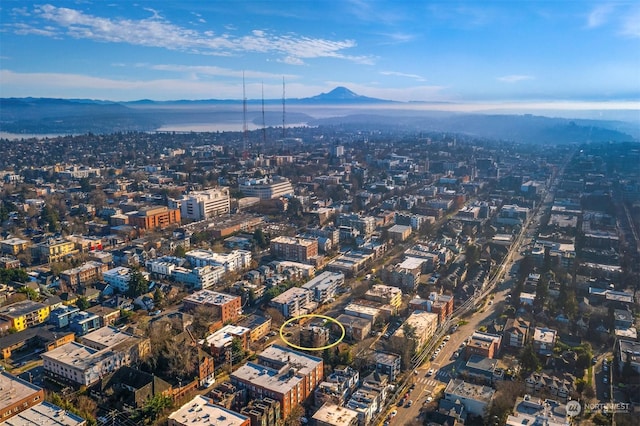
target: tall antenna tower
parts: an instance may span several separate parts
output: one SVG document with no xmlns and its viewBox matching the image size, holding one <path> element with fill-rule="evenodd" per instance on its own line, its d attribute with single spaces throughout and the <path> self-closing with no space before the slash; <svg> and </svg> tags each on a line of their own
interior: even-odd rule
<svg viewBox="0 0 640 426">
<path fill-rule="evenodd" d="M 247 103 L 245 83 L 245 75 L 243 70 L 243 154 L 242 152 L 243 157 L 247 157 L 247 144 L 248 137 L 247 114 Z"/>
<path fill-rule="evenodd" d="M 264 97 L 264 86 L 262 81 L 262 129 L 263 143 L 263 147 L 266 148 L 266 128 L 265 118 Z"/>
<path fill-rule="evenodd" d="M 284 140 L 285 136 L 285 81 L 283 76 L 282 83 L 282 137 Z"/>
</svg>

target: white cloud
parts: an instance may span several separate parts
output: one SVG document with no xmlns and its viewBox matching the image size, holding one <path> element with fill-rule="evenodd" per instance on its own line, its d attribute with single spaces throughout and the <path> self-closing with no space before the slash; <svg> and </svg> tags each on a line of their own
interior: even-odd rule
<svg viewBox="0 0 640 426">
<path fill-rule="evenodd" d="M 420 75 L 414 74 L 405 73 L 393 71 L 380 71 L 380 75 L 403 77 L 413 79 L 422 82 L 426 81 L 426 79 Z"/>
<path fill-rule="evenodd" d="M 281 80 L 283 77 L 288 80 L 291 79 L 296 79 L 300 77 L 293 74 L 279 74 L 248 70 L 241 71 L 214 66 L 197 66 L 170 64 L 157 64 L 153 65 L 143 64 L 138 64 L 138 66 L 160 71 L 167 71 L 185 73 L 193 73 L 197 75 L 217 76 L 238 78 L 242 76 L 243 72 L 246 78 L 263 79 L 274 79 Z"/>
<path fill-rule="evenodd" d="M 497 78 L 497 80 L 502 82 L 509 83 L 514 83 L 522 81 L 530 80 L 534 79 L 534 77 L 529 75 L 505 75 L 507 76 L 502 76 Z"/>
<path fill-rule="evenodd" d="M 640 38 L 640 7 L 638 7 L 625 14 L 622 20 L 622 25 L 620 33 L 625 36 L 636 38 Z"/>
<path fill-rule="evenodd" d="M 41 25 L 22 25 L 15 28 L 16 32 L 23 34 L 37 34 L 51 37 L 65 35 L 80 39 L 88 39 L 102 42 L 123 43 L 141 46 L 154 47 L 206 55 L 227 56 L 245 52 L 281 55 L 284 63 L 301 64 L 304 59 L 319 58 L 333 58 L 368 64 L 373 63 L 374 57 L 363 55 L 349 55 L 344 52 L 357 46 L 354 40 L 333 40 L 308 37 L 295 34 L 280 35 L 257 29 L 244 36 L 237 37 L 226 34 L 217 34 L 212 31 L 201 32 L 175 25 L 158 15 L 156 11 L 148 9 L 153 14 L 149 18 L 138 20 L 119 18 L 106 18 L 94 16 L 77 10 L 47 4 L 35 8 L 35 15 L 56 26 L 53 30 L 43 31 Z"/>
<path fill-rule="evenodd" d="M 601 26 L 605 24 L 609 19 L 609 17 L 613 11 L 613 5 L 609 4 L 601 5 L 598 6 L 590 12 L 587 18 L 587 28 L 596 28 Z"/>
<path fill-rule="evenodd" d="M 242 89 L 235 80 L 228 82 L 205 80 L 194 78 L 185 78 L 146 80 L 118 80 L 81 74 L 43 73 L 20 73 L 8 70 L 0 70 L 0 82 L 3 88 L 3 96 L 10 97 L 22 97 L 31 96 L 38 97 L 103 99 L 115 101 L 129 101 L 141 99 L 165 100 L 188 99 L 242 99 Z M 247 97 L 254 99 L 260 99 L 262 88 L 267 99 L 279 99 L 282 95 L 282 75 L 271 84 L 251 83 L 246 85 Z M 307 87 L 297 83 L 287 84 L 287 92 L 292 94 L 299 93 L 291 88 Z"/>
</svg>

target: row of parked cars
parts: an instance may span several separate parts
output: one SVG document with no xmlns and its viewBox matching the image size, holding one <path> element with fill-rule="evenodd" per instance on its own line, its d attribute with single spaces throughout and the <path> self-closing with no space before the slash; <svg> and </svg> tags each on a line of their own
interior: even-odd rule
<svg viewBox="0 0 640 426">
<path fill-rule="evenodd" d="M 450 335 L 446 335 L 440 345 L 436 349 L 429 360 L 434 361 L 446 344 L 450 339 Z"/>
</svg>

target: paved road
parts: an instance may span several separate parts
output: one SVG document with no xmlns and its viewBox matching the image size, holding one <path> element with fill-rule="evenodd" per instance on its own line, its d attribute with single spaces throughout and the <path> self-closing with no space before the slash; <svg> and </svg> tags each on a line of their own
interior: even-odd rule
<svg viewBox="0 0 640 426">
<path fill-rule="evenodd" d="M 458 330 L 450 335 L 450 339 L 442 349 L 437 357 L 432 361 L 428 360 L 417 369 L 418 374 L 414 374 L 413 382 L 416 386 L 414 390 L 409 393 L 409 399 L 413 401 L 412 407 L 397 407 L 398 413 L 391 423 L 401 425 L 410 424 L 419 417 L 421 409 L 434 409 L 436 404 L 435 397 L 444 389 L 451 378 L 455 376 L 465 363 L 463 352 L 457 359 L 453 359 L 454 352 L 458 351 L 465 340 L 473 334 L 480 326 L 490 324 L 504 308 L 505 300 L 515 282 L 508 280 L 500 285 L 494 295 L 491 306 L 488 304 L 490 299 L 473 315 L 465 319 L 468 323 L 460 326 Z M 435 400 L 430 404 L 425 401 L 430 395 Z M 428 370 L 434 369 L 434 374 L 428 377 Z"/>
</svg>

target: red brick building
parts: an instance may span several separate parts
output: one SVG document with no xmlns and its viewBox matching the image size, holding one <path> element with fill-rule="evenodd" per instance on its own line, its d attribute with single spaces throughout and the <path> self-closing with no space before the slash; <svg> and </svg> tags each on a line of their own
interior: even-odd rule
<svg viewBox="0 0 640 426">
<path fill-rule="evenodd" d="M 481 332 L 475 332 L 472 336 L 471 340 L 466 347 L 465 356 L 467 360 L 473 355 L 476 354 L 488 358 L 494 358 L 499 353 L 502 337 L 494 334 Z"/>
<path fill-rule="evenodd" d="M 242 302 L 240 296 L 230 295 L 225 293 L 221 293 L 205 289 L 192 294 L 183 299 L 183 305 L 185 310 L 192 311 L 201 306 L 213 309 L 213 316 L 211 320 L 219 319 L 224 323 L 236 320 L 242 313 Z"/>
<path fill-rule="evenodd" d="M 21 412 L 43 402 L 45 398 L 43 389 L 4 371 L 0 371 L 0 393 L 3 397 L 0 397 L 0 424 Z"/>
<path fill-rule="evenodd" d="M 280 236 L 271 240 L 270 247 L 271 254 L 281 259 L 299 262 L 307 262 L 312 258 L 318 256 L 318 244 L 317 240 Z"/>
<path fill-rule="evenodd" d="M 170 209 L 164 206 L 160 207 L 145 208 L 129 214 L 129 225 L 138 227 L 138 229 L 144 230 L 163 229 L 173 224 L 180 224 L 181 218 L 180 209 Z"/>
</svg>

